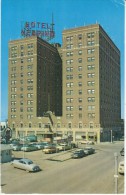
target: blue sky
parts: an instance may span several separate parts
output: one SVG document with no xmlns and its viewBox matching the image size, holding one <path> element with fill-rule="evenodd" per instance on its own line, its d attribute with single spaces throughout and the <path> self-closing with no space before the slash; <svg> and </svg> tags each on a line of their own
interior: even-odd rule
<svg viewBox="0 0 126 195">
<path fill-rule="evenodd" d="M 62 44 L 62 31 L 65 29 L 71 28 L 97 23 L 101 24 L 101 25 L 115 43 L 121 52 L 121 91 L 122 109 L 121 114 L 124 119 L 124 9 L 123 0 L 1 0 L 1 121 L 5 121 L 8 117 L 8 42 L 11 40 L 21 39 L 21 22 L 24 21 L 30 21 L 28 22 L 35 21 L 40 22 L 51 23 L 52 14 L 53 12 L 55 27 L 55 32 L 56 36 L 54 41 Z"/>
</svg>

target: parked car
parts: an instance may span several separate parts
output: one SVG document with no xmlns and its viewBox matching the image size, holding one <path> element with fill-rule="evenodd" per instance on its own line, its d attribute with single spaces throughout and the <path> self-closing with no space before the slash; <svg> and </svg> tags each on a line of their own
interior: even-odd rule
<svg viewBox="0 0 126 195">
<path fill-rule="evenodd" d="M 123 156 L 124 156 L 124 148 L 122 148 L 121 152 L 120 150 L 120 155 Z"/>
<path fill-rule="evenodd" d="M 94 154 L 95 153 L 95 149 L 91 147 L 85 147 L 84 149 L 84 153 L 87 155 Z"/>
<path fill-rule="evenodd" d="M 70 156 L 75 159 L 76 158 L 81 158 L 85 156 L 85 154 L 83 150 L 81 149 L 82 150 L 77 150 Z"/>
<path fill-rule="evenodd" d="M 82 140 L 78 142 L 81 144 L 85 144 L 94 145 L 94 141 L 88 140 Z"/>
<path fill-rule="evenodd" d="M 51 146 L 50 147 L 43 149 L 43 152 L 46 154 L 55 153 L 59 151 L 58 149 L 55 148 L 57 147 Z"/>
<path fill-rule="evenodd" d="M 29 171 L 33 172 L 40 171 L 41 170 L 39 166 L 33 163 L 30 159 L 23 158 L 19 160 L 14 160 L 12 163 L 13 167 L 16 168 L 22 169 L 28 171 L 26 172 L 31 172 Z"/>
<path fill-rule="evenodd" d="M 124 174 L 124 161 L 122 161 L 119 163 L 118 170 L 119 174 Z"/>
<path fill-rule="evenodd" d="M 44 149 L 44 147 L 43 143 L 39 142 L 41 143 L 35 143 L 33 144 L 37 147 L 38 151 L 40 149 Z"/>
<path fill-rule="evenodd" d="M 21 151 L 21 149 L 23 146 L 23 144 L 20 144 L 12 146 L 14 152 L 15 151 Z"/>
<path fill-rule="evenodd" d="M 67 150 L 71 149 L 71 146 L 66 144 L 67 143 L 60 143 L 59 146 L 60 146 L 59 149 L 60 151 Z"/>
<path fill-rule="evenodd" d="M 21 151 L 33 151 L 37 150 L 37 147 L 31 144 L 32 145 L 28 144 L 27 144 L 23 145 L 23 147 L 21 149 Z"/>
</svg>

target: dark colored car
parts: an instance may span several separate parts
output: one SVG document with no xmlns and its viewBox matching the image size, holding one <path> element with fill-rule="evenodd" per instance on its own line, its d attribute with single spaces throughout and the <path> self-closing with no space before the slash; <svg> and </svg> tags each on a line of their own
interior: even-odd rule
<svg viewBox="0 0 126 195">
<path fill-rule="evenodd" d="M 122 148 L 121 152 L 120 150 L 120 155 L 123 156 L 124 156 L 124 148 Z"/>
<path fill-rule="evenodd" d="M 85 154 L 83 150 L 77 150 L 70 156 L 75 159 L 76 158 L 81 158 L 85 156 Z"/>
<path fill-rule="evenodd" d="M 95 153 L 95 149 L 91 147 L 85 147 L 84 149 L 84 153 L 87 155 L 94 154 Z"/>
</svg>

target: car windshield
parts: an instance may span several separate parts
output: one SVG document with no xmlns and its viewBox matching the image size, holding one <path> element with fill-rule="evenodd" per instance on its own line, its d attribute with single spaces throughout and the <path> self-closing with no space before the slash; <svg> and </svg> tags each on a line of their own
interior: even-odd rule
<svg viewBox="0 0 126 195">
<path fill-rule="evenodd" d="M 28 163 L 29 165 L 34 163 L 32 161 L 28 161 L 27 165 Z"/>
</svg>

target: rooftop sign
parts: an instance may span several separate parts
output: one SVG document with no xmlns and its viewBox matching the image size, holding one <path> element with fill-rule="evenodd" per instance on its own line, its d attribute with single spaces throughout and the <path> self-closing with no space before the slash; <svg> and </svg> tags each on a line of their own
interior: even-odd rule
<svg viewBox="0 0 126 195">
<path fill-rule="evenodd" d="M 48 41 L 54 38 L 55 36 L 54 27 L 53 29 L 54 25 L 52 22 L 52 24 L 41 22 L 22 22 L 21 32 L 21 36 L 24 37 L 36 36 L 41 38 L 47 41 Z"/>
</svg>

